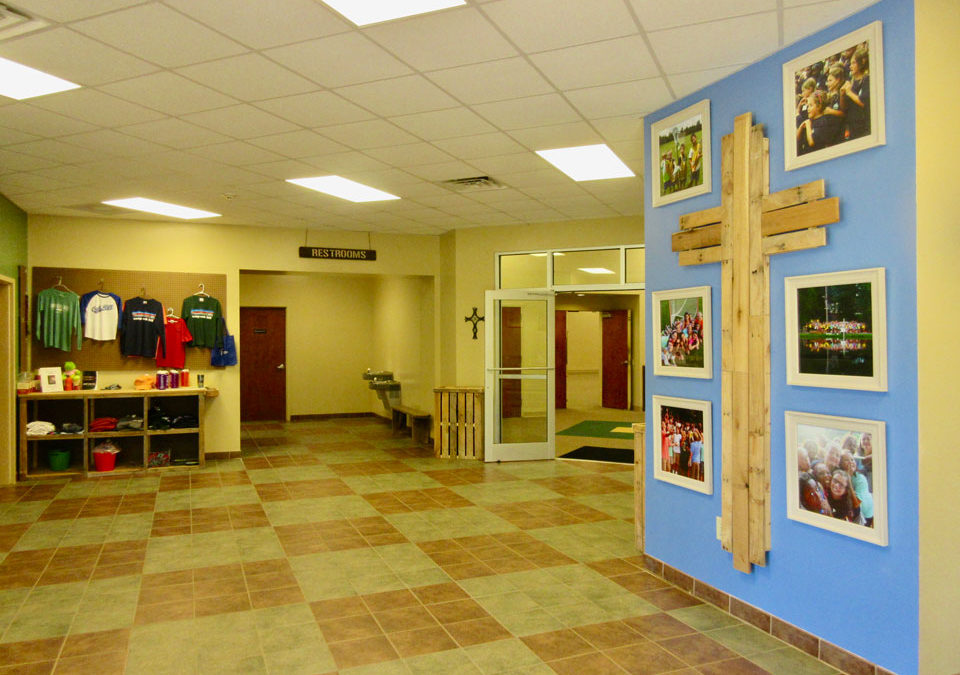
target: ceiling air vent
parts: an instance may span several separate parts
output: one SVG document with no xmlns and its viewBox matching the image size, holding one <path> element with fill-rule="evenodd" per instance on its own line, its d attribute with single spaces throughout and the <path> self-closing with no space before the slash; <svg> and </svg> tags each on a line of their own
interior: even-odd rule
<svg viewBox="0 0 960 675">
<path fill-rule="evenodd" d="M 13 8 L 4 4 L 0 4 L 0 40 L 4 40 L 46 27 L 48 23 L 40 19 L 33 18 L 21 10 Z"/>
<path fill-rule="evenodd" d="M 461 178 L 442 181 L 440 185 L 458 192 L 471 192 L 497 190 L 506 188 L 507 186 L 488 176 L 478 176 L 474 177 Z"/>
</svg>

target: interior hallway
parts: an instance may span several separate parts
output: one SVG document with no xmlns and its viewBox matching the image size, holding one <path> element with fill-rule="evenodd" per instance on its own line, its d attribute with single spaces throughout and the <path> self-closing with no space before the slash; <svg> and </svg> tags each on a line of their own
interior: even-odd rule
<svg viewBox="0 0 960 675">
<path fill-rule="evenodd" d="M 615 673 L 833 673 L 822 663 L 649 574 L 634 547 L 632 466 L 576 462 L 537 462 L 490 466 L 470 461 L 441 461 L 406 438 L 392 438 L 388 424 L 376 417 L 247 425 L 243 429 L 243 459 L 210 462 L 204 469 L 0 487 L 0 673 L 284 673 L 520 675 Z"/>
</svg>

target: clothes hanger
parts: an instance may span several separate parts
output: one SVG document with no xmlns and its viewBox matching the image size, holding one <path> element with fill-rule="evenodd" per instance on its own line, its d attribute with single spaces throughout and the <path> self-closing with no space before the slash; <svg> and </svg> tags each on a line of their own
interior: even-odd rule
<svg viewBox="0 0 960 675">
<path fill-rule="evenodd" d="M 166 313 L 166 317 L 176 319 L 180 318 L 175 314 L 174 308 L 172 306 L 168 306 L 167 309 Z"/>
<path fill-rule="evenodd" d="M 194 293 L 193 295 L 201 296 L 210 297 L 208 293 L 205 292 L 205 287 L 203 283 L 200 283 L 198 286 L 200 290 Z"/>
<path fill-rule="evenodd" d="M 51 287 L 55 289 L 57 288 L 61 288 L 66 291 L 73 292 L 66 285 L 62 283 L 62 276 L 58 276 L 56 284 Z"/>
</svg>

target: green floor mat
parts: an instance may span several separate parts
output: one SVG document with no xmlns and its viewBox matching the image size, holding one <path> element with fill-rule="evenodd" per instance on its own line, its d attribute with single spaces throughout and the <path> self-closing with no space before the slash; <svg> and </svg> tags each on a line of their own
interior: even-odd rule
<svg viewBox="0 0 960 675">
<path fill-rule="evenodd" d="M 602 421 L 586 420 L 556 433 L 558 435 L 621 439 L 629 439 L 633 438 L 632 427 L 633 422 Z"/>
</svg>

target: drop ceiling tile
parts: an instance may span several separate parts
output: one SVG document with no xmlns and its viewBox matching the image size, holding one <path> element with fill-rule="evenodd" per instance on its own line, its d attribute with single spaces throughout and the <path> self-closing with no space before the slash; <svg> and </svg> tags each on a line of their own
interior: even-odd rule
<svg viewBox="0 0 960 675">
<path fill-rule="evenodd" d="M 235 99 L 169 71 L 162 71 L 156 73 L 101 86 L 101 90 L 123 99 L 135 102 L 170 115 L 180 115 L 223 107 L 238 103 Z"/>
<path fill-rule="evenodd" d="M 317 175 L 316 168 L 304 162 L 292 160 L 282 160 L 268 163 L 251 165 L 246 167 L 251 171 L 262 175 L 284 180 L 291 178 L 304 177 Z"/>
<path fill-rule="evenodd" d="M 258 54 L 249 53 L 181 68 L 176 71 L 184 76 L 230 96 L 247 101 L 269 99 L 312 91 L 318 88 L 316 84 L 275 63 Z"/>
<path fill-rule="evenodd" d="M 409 74 L 413 71 L 407 66 L 359 32 L 351 32 L 264 51 L 265 56 L 326 87 L 333 88 Z"/>
<path fill-rule="evenodd" d="M 297 127 L 289 122 L 250 105 L 243 104 L 219 109 L 184 115 L 184 120 L 236 138 L 250 138 L 295 130 Z"/>
<path fill-rule="evenodd" d="M 573 123 L 545 126 L 511 131 L 509 135 L 530 150 L 539 150 L 592 144 L 601 143 L 602 139 L 593 127 L 587 123 L 578 121 Z"/>
<path fill-rule="evenodd" d="M 421 75 L 411 75 L 344 87 L 335 90 L 341 95 L 353 102 L 383 116 L 393 116 L 454 107 L 459 103 Z"/>
<path fill-rule="evenodd" d="M 427 181 L 438 181 L 451 180 L 479 175 L 476 167 L 470 164 L 458 161 L 412 167 L 408 169 L 409 172 Z"/>
<path fill-rule="evenodd" d="M 644 134 L 643 127 L 643 118 L 638 115 L 625 115 L 599 119 L 590 119 L 589 123 L 596 129 L 606 142 L 636 140 L 643 141 Z"/>
<path fill-rule="evenodd" d="M 351 26 L 331 10 L 312 0 L 284 0 L 282 4 L 256 0 L 166 0 L 167 4 L 243 44 L 256 49 L 264 49 L 326 36 L 349 30 Z"/>
<path fill-rule="evenodd" d="M 29 14 L 60 22 L 73 21 L 139 4 L 144 0 L 77 0 L 18 0 L 13 4 L 18 8 L 23 9 Z"/>
<path fill-rule="evenodd" d="M 454 161 L 453 157 L 429 143 L 422 142 L 411 144 L 369 149 L 364 153 L 378 160 L 396 167 L 410 167 Z"/>
<path fill-rule="evenodd" d="M 26 133 L 18 129 L 7 127 L 0 127 L 0 146 L 6 146 L 11 144 L 24 142 L 32 140 L 36 140 L 39 138 L 37 135 Z"/>
<path fill-rule="evenodd" d="M 389 165 L 364 153 L 353 151 L 349 151 L 304 158 L 302 161 L 314 169 L 314 176 L 319 169 L 321 173 L 347 176 L 362 172 L 379 171 L 389 170 Z"/>
<path fill-rule="evenodd" d="M 300 130 L 256 138 L 252 138 L 248 141 L 254 145 L 270 150 L 286 157 L 295 159 L 305 157 L 339 152 L 347 150 L 346 146 L 327 138 L 316 132 L 307 130 Z"/>
<path fill-rule="evenodd" d="M 98 154 L 109 154 L 121 157 L 135 157 L 153 153 L 165 151 L 167 148 L 154 142 L 150 139 L 139 138 L 109 129 L 102 129 L 94 131 L 64 137 L 62 140 L 85 149 L 86 159 L 91 159 L 91 153 Z"/>
<path fill-rule="evenodd" d="M 515 153 L 522 151 L 523 147 L 509 136 L 501 132 L 488 133 L 433 141 L 433 144 L 449 153 L 465 159 Z"/>
<path fill-rule="evenodd" d="M 232 141 L 225 143 L 208 145 L 192 149 L 190 153 L 204 158 L 231 165 L 242 166 L 249 164 L 261 163 L 283 159 L 282 156 L 251 144 L 239 141 Z"/>
<path fill-rule="evenodd" d="M 666 74 L 680 73 L 756 61 L 778 49 L 778 21 L 776 12 L 768 12 L 739 18 L 653 32 L 649 33 L 650 42 Z M 697 50 L 677 49 L 677 45 L 699 45 Z M 745 35 L 750 35 L 749 41 L 741 38 Z"/>
<path fill-rule="evenodd" d="M 545 160 L 531 151 L 522 153 L 492 157 L 477 158 L 471 161 L 482 173 L 497 178 L 502 174 L 533 171 L 543 168 Z"/>
<path fill-rule="evenodd" d="M 834 23 L 874 3 L 877 0 L 835 0 L 831 2 L 822 2 L 797 8 L 789 8 L 784 11 L 784 43 L 789 44 L 815 32 L 824 26 Z"/>
<path fill-rule="evenodd" d="M 89 158 L 88 151 L 80 147 L 54 139 L 43 139 L 14 145 L 9 147 L 10 151 L 21 153 L 45 159 L 52 162 L 73 163 L 83 161 Z"/>
<path fill-rule="evenodd" d="M 545 51 L 638 33 L 637 27 L 623 0 L 503 0 L 483 5 L 483 11 L 523 50 L 529 52 Z"/>
<path fill-rule="evenodd" d="M 324 135 L 347 146 L 357 149 L 365 149 L 418 142 L 419 139 L 389 122 L 384 120 L 376 119 L 367 121 L 324 127 L 316 130 Z"/>
<path fill-rule="evenodd" d="M 474 110 L 500 128 L 505 130 L 520 129 L 579 121 L 581 116 L 558 94 L 548 94 L 539 96 L 475 105 Z"/>
<path fill-rule="evenodd" d="M 381 24 L 365 29 L 364 33 L 405 62 L 422 71 L 446 68 L 515 56 L 518 52 L 477 9 L 468 7 L 419 16 L 408 20 Z"/>
<path fill-rule="evenodd" d="M 132 135 L 142 139 L 151 140 L 171 148 L 182 149 L 231 140 L 228 136 L 216 132 L 175 118 L 167 118 L 152 122 L 124 127 L 120 130 L 124 133 Z"/>
<path fill-rule="evenodd" d="M 671 0 L 667 3 L 660 0 L 629 0 L 645 30 L 651 31 L 729 18 L 768 11 L 777 10 L 777 0 L 712 0 L 708 3 L 701 0 Z"/>
<path fill-rule="evenodd" d="M 14 195 L 35 192 L 57 190 L 76 186 L 75 184 L 59 180 L 30 173 L 18 173 L 0 177 L 0 191 Z"/>
<path fill-rule="evenodd" d="M 659 71 L 643 38 L 638 35 L 531 55 L 531 61 L 560 89 L 576 89 L 592 86 L 650 78 L 658 75 Z"/>
<path fill-rule="evenodd" d="M 32 105 L 95 125 L 108 127 L 139 123 L 154 120 L 163 117 L 162 113 L 117 98 L 94 89 L 80 88 L 49 96 L 44 96 L 31 100 Z"/>
<path fill-rule="evenodd" d="M 346 100 L 337 94 L 329 91 L 316 91 L 314 92 L 259 102 L 256 106 L 287 120 L 306 127 L 320 127 L 366 120 L 375 117 L 372 113 Z"/>
<path fill-rule="evenodd" d="M 667 78 L 676 97 L 681 98 L 711 84 L 718 81 L 744 67 L 747 64 L 736 64 L 719 68 L 669 75 Z"/>
<path fill-rule="evenodd" d="M 37 33 L 25 35 L 17 39 L 0 42 L 0 56 L 13 60 L 85 86 L 93 86 L 108 82 L 141 75 L 157 70 L 156 66 L 126 53 L 103 44 L 69 29 L 60 27 Z"/>
<path fill-rule="evenodd" d="M 15 128 L 23 132 L 43 137 L 53 137 L 88 131 L 95 129 L 93 125 L 49 111 L 44 110 L 23 102 L 0 107 L 0 127 L 10 127 Z"/>
<path fill-rule="evenodd" d="M 149 3 L 107 15 L 89 19 L 73 24 L 74 28 L 82 33 L 127 52 L 134 53 L 147 60 L 168 67 L 175 67 L 237 54 L 246 50 L 243 46 L 159 3 Z"/>
<path fill-rule="evenodd" d="M 523 58 L 511 58 L 497 61 L 431 72 L 425 75 L 453 96 L 467 104 L 485 103 L 554 92 L 555 88 Z"/>
<path fill-rule="evenodd" d="M 467 135 L 473 135 L 495 131 L 494 127 L 468 108 L 462 107 L 389 118 L 391 122 L 426 140 L 436 140 Z"/>
<path fill-rule="evenodd" d="M 663 78 L 659 77 L 648 79 L 565 92 L 571 103 L 587 118 L 608 117 L 631 114 L 642 114 L 654 111 L 673 100 Z"/>
</svg>

